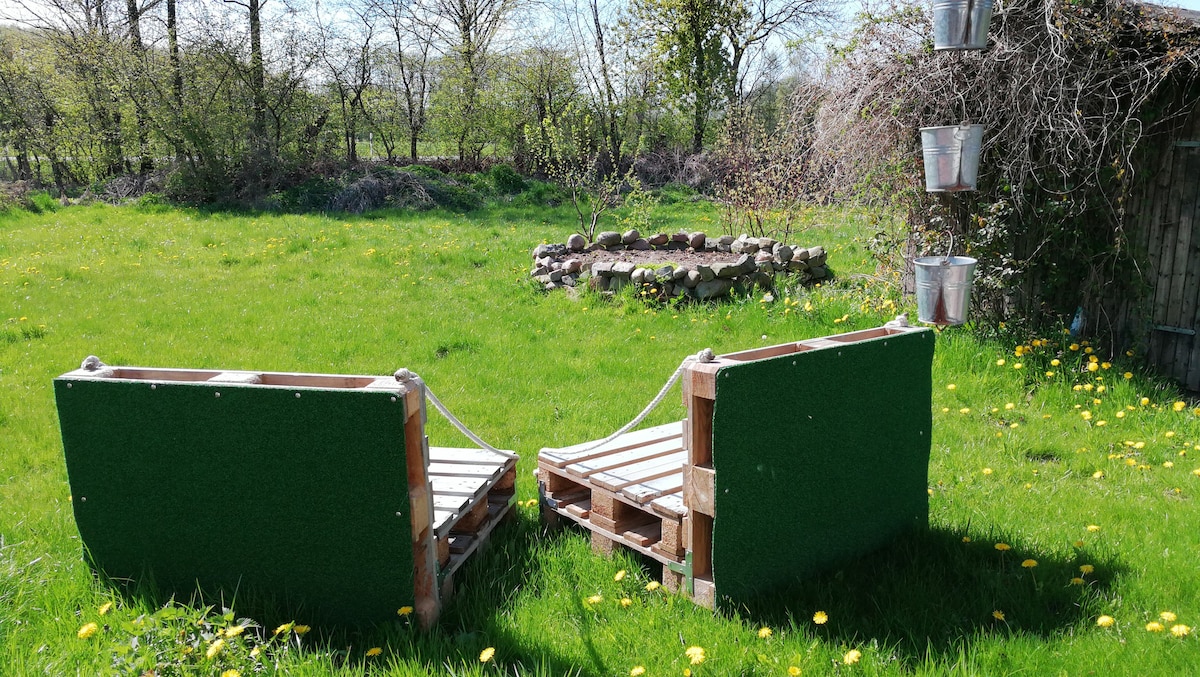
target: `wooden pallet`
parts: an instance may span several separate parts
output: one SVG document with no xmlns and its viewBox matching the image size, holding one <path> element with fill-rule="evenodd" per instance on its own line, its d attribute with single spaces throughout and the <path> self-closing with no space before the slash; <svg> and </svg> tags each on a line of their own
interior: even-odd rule
<svg viewBox="0 0 1200 677">
<path fill-rule="evenodd" d="M 538 480 L 545 508 L 582 525 L 592 531 L 593 546 L 599 553 L 610 554 L 614 545 L 619 544 L 663 563 L 664 585 L 678 590 L 685 562 L 686 545 L 683 538 L 683 520 L 686 513 L 683 494 L 683 474 L 687 456 L 683 441 L 684 422 L 680 421 L 626 434 L 593 449 L 594 442 L 558 449 L 542 449 L 538 458 Z"/>
<path fill-rule="evenodd" d="M 482 449 L 467 448 L 429 447 L 428 477 L 432 490 L 434 536 L 437 544 L 438 572 L 445 592 L 449 592 L 453 575 L 473 552 L 483 545 L 492 530 L 511 509 L 515 499 L 516 459 L 507 458 Z"/>
</svg>

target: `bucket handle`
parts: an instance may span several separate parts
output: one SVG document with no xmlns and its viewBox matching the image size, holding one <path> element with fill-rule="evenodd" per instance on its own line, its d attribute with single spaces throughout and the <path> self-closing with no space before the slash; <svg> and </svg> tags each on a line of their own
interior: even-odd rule
<svg viewBox="0 0 1200 677">
<path fill-rule="evenodd" d="M 949 236 L 950 244 L 947 253 L 944 257 L 940 265 L 949 267 L 950 263 L 950 259 L 953 255 L 954 239 L 954 234 L 952 229 L 946 229 L 945 233 Z"/>
</svg>

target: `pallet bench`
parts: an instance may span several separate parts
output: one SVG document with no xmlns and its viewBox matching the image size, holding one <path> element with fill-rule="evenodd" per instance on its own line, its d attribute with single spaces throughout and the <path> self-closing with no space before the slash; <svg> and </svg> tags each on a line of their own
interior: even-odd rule
<svg viewBox="0 0 1200 677">
<path fill-rule="evenodd" d="M 770 588 L 880 547 L 904 530 L 925 525 L 928 515 L 927 474 L 931 420 L 931 369 L 934 335 L 928 328 L 884 327 L 721 355 L 711 363 L 690 362 L 682 376 L 686 420 L 628 433 L 598 447 L 595 442 L 540 450 L 537 473 L 544 515 L 572 520 L 591 531 L 594 551 L 607 554 L 620 545 L 662 563 L 664 587 L 682 589 L 698 603 L 710 607 L 743 601 Z"/>
<path fill-rule="evenodd" d="M 75 518 L 91 565 L 111 578 L 138 580 L 149 574 L 159 586 L 187 595 L 199 588 L 228 593 L 248 589 L 297 607 L 314 619 L 356 623 L 395 618 L 398 609 L 410 605 L 424 627 L 435 623 L 443 598 L 452 591 L 455 572 L 480 548 L 514 503 L 516 459 L 483 449 L 428 446 L 424 385 L 385 377 L 234 371 L 110 367 L 94 363 L 54 380 Z"/>
</svg>

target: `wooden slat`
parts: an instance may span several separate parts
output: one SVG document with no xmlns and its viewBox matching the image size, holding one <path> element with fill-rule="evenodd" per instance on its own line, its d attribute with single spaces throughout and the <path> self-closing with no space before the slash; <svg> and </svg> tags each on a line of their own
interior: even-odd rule
<svg viewBox="0 0 1200 677">
<path fill-rule="evenodd" d="M 499 477 L 503 470 L 503 466 L 436 463 L 430 462 L 428 469 L 429 475 L 439 475 L 461 477 L 481 477 L 486 478 Z"/>
<path fill-rule="evenodd" d="M 682 448 L 682 437 L 640 446 L 617 453 L 589 459 L 568 465 L 565 469 L 568 474 L 582 478 L 587 478 L 596 473 L 613 471 L 622 467 L 674 453 Z"/>
<path fill-rule="evenodd" d="M 681 492 L 676 492 L 656 498 L 652 501 L 650 505 L 655 512 L 668 517 L 681 518 L 686 514 L 687 510 Z"/>
<path fill-rule="evenodd" d="M 591 483 L 611 491 L 618 491 L 625 487 L 642 481 L 654 479 L 673 473 L 679 473 L 686 460 L 686 453 L 680 444 L 677 450 L 669 454 L 613 469 L 609 471 L 595 473 L 588 479 Z"/>
<path fill-rule="evenodd" d="M 456 463 L 480 465 L 505 465 L 509 459 L 484 449 L 472 448 L 455 448 L 430 446 L 430 462 L 447 463 Z"/>
<path fill-rule="evenodd" d="M 435 493 L 433 497 L 433 503 L 435 510 L 448 511 L 458 513 L 462 512 L 470 503 L 470 498 L 463 496 L 456 496 L 440 495 Z"/>
<path fill-rule="evenodd" d="M 438 475 L 434 475 L 430 477 L 434 495 L 478 497 L 486 493 L 488 485 L 485 479 L 477 477 L 457 477 Z"/>
<path fill-rule="evenodd" d="M 681 472 L 629 486 L 621 490 L 622 495 L 639 504 L 645 504 L 661 497 L 683 491 L 683 475 L 681 467 Z"/>
<path fill-rule="evenodd" d="M 675 422 L 628 433 L 595 449 L 587 449 L 594 441 L 559 449 L 546 448 L 541 450 L 538 457 L 540 462 L 556 467 L 561 468 L 571 464 L 620 452 L 634 447 L 671 439 L 682 435 L 682 422 Z"/>
</svg>

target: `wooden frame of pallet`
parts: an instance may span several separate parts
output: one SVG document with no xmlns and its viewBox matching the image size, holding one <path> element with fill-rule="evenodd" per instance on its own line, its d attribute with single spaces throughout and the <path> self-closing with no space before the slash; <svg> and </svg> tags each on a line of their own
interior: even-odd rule
<svg viewBox="0 0 1200 677">
<path fill-rule="evenodd" d="M 301 398 L 300 389 L 382 391 L 404 401 L 403 445 L 407 475 L 407 501 L 412 535 L 414 611 L 421 626 L 427 628 L 436 623 L 443 600 L 453 592 L 453 576 L 472 554 L 482 547 L 497 524 L 510 513 L 515 501 L 516 460 L 483 449 L 431 447 L 425 431 L 427 416 L 424 384 L 418 380 L 399 382 L 394 377 L 127 367 L 102 366 L 96 369 L 78 369 L 58 378 L 68 390 L 80 380 L 128 381 L 148 384 L 151 390 L 163 384 L 193 384 L 210 386 L 297 389 L 296 398 Z"/>
<path fill-rule="evenodd" d="M 884 327 L 724 354 L 709 363 L 689 362 L 681 377 L 683 402 L 688 416 L 682 421 L 629 433 L 601 446 L 592 441 L 560 449 L 544 448 L 539 452 L 537 473 L 544 517 L 564 517 L 592 531 L 593 550 L 600 554 L 610 554 L 615 546 L 623 546 L 661 562 L 665 588 L 683 591 L 697 603 L 712 609 L 716 603 L 713 568 L 716 472 L 713 465 L 713 423 L 719 373 L 724 367 L 814 350 L 837 349 L 854 343 L 929 330 L 915 327 Z"/>
</svg>

